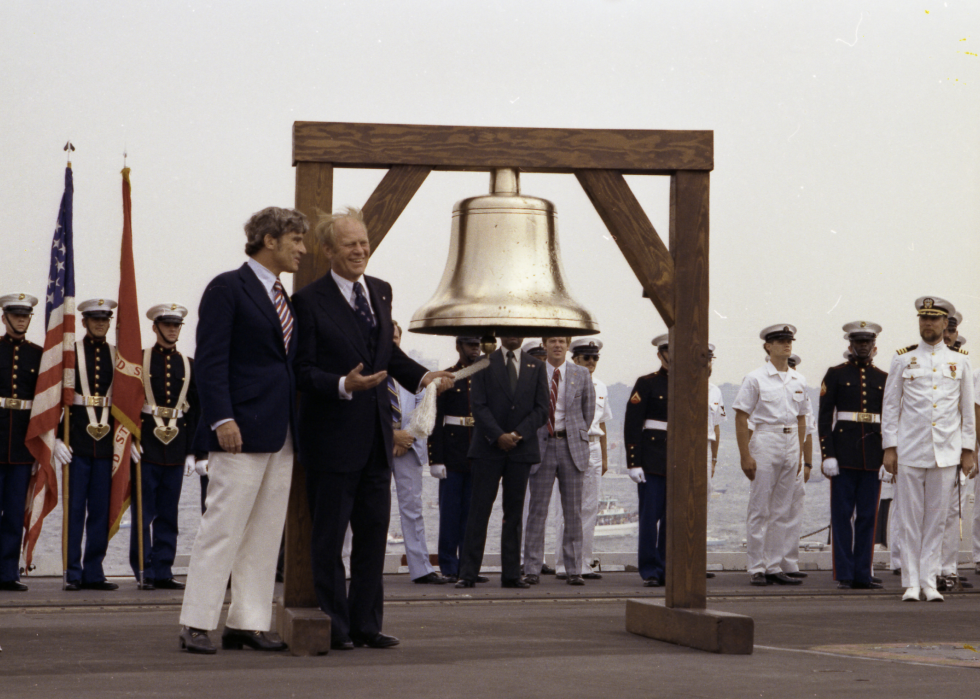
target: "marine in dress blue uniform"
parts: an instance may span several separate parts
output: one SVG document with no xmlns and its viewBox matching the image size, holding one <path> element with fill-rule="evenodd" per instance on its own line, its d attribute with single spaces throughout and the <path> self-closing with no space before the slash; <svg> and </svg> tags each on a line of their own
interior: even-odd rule
<svg viewBox="0 0 980 699">
<path fill-rule="evenodd" d="M 75 395 L 69 418 L 69 444 L 70 450 L 69 483 L 68 564 L 65 589 L 72 592 L 81 589 L 114 590 L 119 586 L 106 580 L 102 565 L 108 548 L 110 498 L 113 448 L 110 388 L 113 380 L 115 348 L 105 340 L 116 302 L 105 297 L 83 301 L 78 306 L 86 332 L 84 338 L 76 343 L 76 378 Z M 55 459 L 66 446 L 57 441 Z"/>
<path fill-rule="evenodd" d="M 19 559 L 24 526 L 25 505 L 34 459 L 25 444 L 26 437 L 43 348 L 25 339 L 37 298 L 21 293 L 0 297 L 0 306 L 3 310 L 2 320 L 7 332 L 0 339 L 0 590 L 15 591 L 27 591 L 27 586 L 19 581 Z"/>
<path fill-rule="evenodd" d="M 184 468 L 194 469 L 193 441 L 199 414 L 199 405 L 193 373 L 193 359 L 182 355 L 175 347 L 188 309 L 178 304 L 171 303 L 154 306 L 147 313 L 158 340 L 152 348 L 145 348 L 143 358 L 146 399 L 142 413 L 142 440 L 141 488 L 143 541 L 143 566 L 139 562 L 138 536 L 139 506 L 135 485 L 132 494 L 130 563 L 139 583 L 139 572 L 143 571 L 142 589 L 184 589 L 184 584 L 173 579 L 172 567 L 176 552 L 178 532 L 178 511 Z M 132 479 L 136 481 L 136 467 L 133 463 Z"/>
<path fill-rule="evenodd" d="M 872 580 L 872 561 L 880 485 L 879 474 L 883 460 L 881 437 L 881 412 L 887 373 L 874 366 L 872 356 L 881 326 L 865 321 L 855 321 L 842 327 L 851 344 L 848 362 L 829 368 L 821 384 L 818 420 L 818 429 L 824 473 L 831 481 L 831 519 L 834 575 L 840 589 L 864 589 L 881 588 L 881 584 Z"/>
<path fill-rule="evenodd" d="M 639 512 L 638 570 L 645 586 L 658 587 L 664 585 L 666 550 L 666 482 L 668 395 L 668 334 L 662 334 L 651 342 L 657 349 L 662 365 L 660 370 L 641 377 L 636 381 L 626 406 L 624 422 L 624 433 L 630 477 L 637 483 Z"/>
<path fill-rule="evenodd" d="M 459 574 L 459 557 L 464 537 L 472 490 L 472 479 L 469 460 L 467 456 L 474 425 L 470 403 L 471 378 L 457 383 L 437 398 L 437 413 L 435 427 L 427 442 L 431 476 L 439 478 L 439 521 L 438 560 L 441 573 L 455 582 Z M 476 361 L 480 355 L 480 339 L 476 337 L 456 337 L 456 348 L 460 359 L 447 371 L 456 372 Z"/>
</svg>

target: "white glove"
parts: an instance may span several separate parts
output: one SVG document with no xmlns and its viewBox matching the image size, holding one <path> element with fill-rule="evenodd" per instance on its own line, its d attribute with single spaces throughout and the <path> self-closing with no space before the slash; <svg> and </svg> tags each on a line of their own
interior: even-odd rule
<svg viewBox="0 0 980 699">
<path fill-rule="evenodd" d="M 192 453 L 185 458 L 185 476 L 190 476 L 195 472 L 196 458 Z"/>
<path fill-rule="evenodd" d="M 634 482 L 638 484 L 646 482 L 645 474 L 642 468 L 638 467 L 636 468 L 629 468 L 628 471 L 629 476 Z"/>
<path fill-rule="evenodd" d="M 52 460 L 55 466 L 63 466 L 71 461 L 72 457 L 72 450 L 60 439 L 56 439 L 55 446 L 52 455 Z"/>
<path fill-rule="evenodd" d="M 889 473 L 885 468 L 883 464 L 879 471 L 879 479 L 884 483 L 894 483 L 894 475 Z"/>
<path fill-rule="evenodd" d="M 135 464 L 140 461 L 141 457 L 141 449 L 138 448 L 135 442 L 131 442 L 131 462 Z"/>
<path fill-rule="evenodd" d="M 440 479 L 445 479 L 447 476 L 447 470 L 445 465 L 441 464 L 430 464 L 430 475 L 435 478 Z"/>
<path fill-rule="evenodd" d="M 195 460 L 194 469 L 200 477 L 204 477 L 208 476 L 208 467 L 209 463 L 208 459 L 203 459 L 199 460 Z"/>
<path fill-rule="evenodd" d="M 830 477 L 835 477 L 839 475 L 839 466 L 836 458 L 830 458 L 823 460 L 821 468 L 825 476 Z"/>
</svg>

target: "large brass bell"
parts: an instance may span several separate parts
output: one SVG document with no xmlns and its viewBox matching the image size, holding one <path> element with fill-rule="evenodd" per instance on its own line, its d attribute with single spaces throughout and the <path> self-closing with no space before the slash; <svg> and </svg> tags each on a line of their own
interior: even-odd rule
<svg viewBox="0 0 980 699">
<path fill-rule="evenodd" d="M 490 171 L 490 195 L 468 198 L 455 203 L 448 261 L 438 288 L 433 297 L 413 315 L 409 327 L 412 332 L 441 335 L 502 336 L 523 337 L 592 335 L 600 331 L 593 315 L 568 295 L 559 250 L 555 207 L 549 200 L 521 195 L 517 169 L 505 168 Z"/>
</svg>

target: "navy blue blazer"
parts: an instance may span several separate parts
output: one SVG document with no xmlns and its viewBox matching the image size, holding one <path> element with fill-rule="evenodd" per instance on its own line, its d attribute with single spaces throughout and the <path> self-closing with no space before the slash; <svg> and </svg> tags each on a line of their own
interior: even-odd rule
<svg viewBox="0 0 980 699">
<path fill-rule="evenodd" d="M 355 392 L 350 400 L 339 398 L 339 381 L 361 362 L 364 376 L 385 370 L 411 392 L 415 392 L 428 370 L 410 358 L 394 344 L 391 314 L 392 292 L 389 283 L 373 277 L 363 276 L 378 325 L 378 336 L 373 356 L 352 308 L 341 292 L 331 274 L 327 274 L 295 294 L 293 298 L 300 340 L 295 362 L 299 402 L 299 445 L 301 461 L 307 469 L 348 474 L 366 467 L 380 425 L 389 467 L 393 457 L 393 436 L 391 406 L 386 381 L 372 389 Z"/>
<path fill-rule="evenodd" d="M 502 459 L 508 456 L 511 461 L 527 463 L 540 463 L 540 452 L 537 430 L 548 421 L 550 406 L 549 383 L 544 362 L 523 352 L 518 355 L 521 363 L 516 392 L 511 393 L 510 382 L 501 350 L 489 354 L 490 366 L 473 375 L 470 386 L 470 402 L 475 424 L 468 455 L 472 459 Z M 497 443 L 500 435 L 515 431 L 523 437 L 516 447 L 509 452 L 504 452 Z"/>
<path fill-rule="evenodd" d="M 212 425 L 222 420 L 234 419 L 241 431 L 244 453 L 275 453 L 283 448 L 289 426 L 296 444 L 296 390 L 292 362 L 298 346 L 296 327 L 288 354 L 285 347 L 281 324 L 273 303 L 255 273 L 245 263 L 241 268 L 218 275 L 208 285 L 202 297 L 199 308 L 194 371 L 201 408 L 201 418 L 196 446 L 206 446 L 208 451 L 222 451 Z"/>
</svg>

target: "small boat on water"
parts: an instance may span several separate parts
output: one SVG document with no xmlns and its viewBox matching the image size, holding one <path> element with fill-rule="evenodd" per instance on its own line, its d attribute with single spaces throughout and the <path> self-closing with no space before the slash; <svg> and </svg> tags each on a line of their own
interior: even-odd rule
<svg viewBox="0 0 980 699">
<path fill-rule="evenodd" d="M 612 498 L 600 498 L 596 527 L 594 535 L 598 537 L 603 536 L 624 536 L 635 532 L 638 528 L 638 512 L 628 512 L 618 505 L 618 501 Z"/>
</svg>

